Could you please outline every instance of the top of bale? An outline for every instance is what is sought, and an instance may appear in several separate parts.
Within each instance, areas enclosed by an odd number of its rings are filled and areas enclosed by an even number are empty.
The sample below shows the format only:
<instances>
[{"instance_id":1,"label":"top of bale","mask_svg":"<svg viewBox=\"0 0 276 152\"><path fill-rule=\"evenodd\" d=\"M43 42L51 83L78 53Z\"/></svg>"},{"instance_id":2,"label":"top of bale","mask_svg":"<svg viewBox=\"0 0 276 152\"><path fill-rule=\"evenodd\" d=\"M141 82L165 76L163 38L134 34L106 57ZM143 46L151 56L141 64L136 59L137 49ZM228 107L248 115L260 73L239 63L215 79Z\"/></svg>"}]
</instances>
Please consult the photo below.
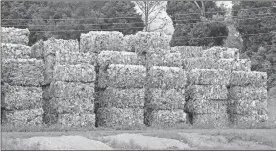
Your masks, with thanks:
<instances>
[{"instance_id":1,"label":"top of bale","mask_svg":"<svg viewBox=\"0 0 276 152\"><path fill-rule=\"evenodd\" d=\"M169 49L169 45L170 39L169 37L165 35L160 32L144 32L138 31L140 32L136 33L136 43L135 50L138 54L142 54L147 53L150 48L158 48Z\"/></svg>"},{"instance_id":2,"label":"top of bale","mask_svg":"<svg viewBox=\"0 0 276 152\"><path fill-rule=\"evenodd\" d=\"M177 53L181 53L181 56L183 59L187 58L202 57L203 51L203 47L199 46L174 46L176 47L171 47L171 52Z\"/></svg>"},{"instance_id":3,"label":"top of bale","mask_svg":"<svg viewBox=\"0 0 276 152\"><path fill-rule=\"evenodd\" d=\"M98 53L104 50L122 51L124 50L123 43L124 42L123 35L121 32L115 31L90 31L89 33L85 34L81 34L80 39L80 51L83 52L89 52Z\"/></svg>"},{"instance_id":4,"label":"top of bale","mask_svg":"<svg viewBox=\"0 0 276 152\"><path fill-rule=\"evenodd\" d=\"M41 40L39 40L39 41L35 43L35 44L31 46L31 58L35 58L40 59L41 57L41 59L43 58L44 46L44 42Z\"/></svg>"},{"instance_id":5,"label":"top of bale","mask_svg":"<svg viewBox=\"0 0 276 152\"><path fill-rule=\"evenodd\" d=\"M220 58L224 58L231 59L229 58L235 59L239 59L239 50L235 48L229 48L223 47L215 46L213 47L203 51L203 57Z\"/></svg>"},{"instance_id":6,"label":"top of bale","mask_svg":"<svg viewBox=\"0 0 276 152\"><path fill-rule=\"evenodd\" d=\"M135 47L137 43L136 36L137 35L125 35L124 38L124 50L130 52L135 52Z\"/></svg>"},{"instance_id":7,"label":"top of bale","mask_svg":"<svg viewBox=\"0 0 276 152\"><path fill-rule=\"evenodd\" d=\"M2 41L0 42L4 43L8 43L19 44L28 45L30 32L28 29L20 29L12 27L8 28L4 27L1 27Z\"/></svg>"},{"instance_id":8,"label":"top of bale","mask_svg":"<svg viewBox=\"0 0 276 152\"><path fill-rule=\"evenodd\" d=\"M65 52L79 52L79 44L77 40L70 40L56 39L52 37L46 41L44 41L44 53L43 51L44 57L50 54L54 54L55 56L56 52L56 51Z\"/></svg>"}]
</instances>

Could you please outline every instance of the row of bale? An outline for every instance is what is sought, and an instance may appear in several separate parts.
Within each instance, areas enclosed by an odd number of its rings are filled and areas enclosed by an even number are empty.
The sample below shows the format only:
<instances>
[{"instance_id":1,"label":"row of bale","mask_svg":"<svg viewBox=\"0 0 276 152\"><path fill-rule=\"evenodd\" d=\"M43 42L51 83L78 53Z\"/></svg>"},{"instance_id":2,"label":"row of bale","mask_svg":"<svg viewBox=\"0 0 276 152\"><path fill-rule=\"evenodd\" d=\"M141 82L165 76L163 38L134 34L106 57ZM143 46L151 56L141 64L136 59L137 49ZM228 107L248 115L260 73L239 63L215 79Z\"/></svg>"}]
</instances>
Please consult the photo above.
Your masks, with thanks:
<instances>
[{"instance_id":1,"label":"row of bale","mask_svg":"<svg viewBox=\"0 0 276 152\"><path fill-rule=\"evenodd\" d=\"M200 47L187 46L169 47L169 39L160 33L140 32L134 35L123 36L121 32L108 32L99 31L81 34L80 43L74 40L60 40L52 38L46 41L40 41L31 47L26 46L26 35L19 36L13 33L25 33L23 32L11 32L4 41L17 44L2 45L3 63L3 69L8 72L2 72L2 94L6 94L1 106L6 113L23 109L28 110L24 113L13 114L13 118L24 119L23 123L39 119L39 124L58 124L69 127L79 127L90 126L116 128L139 128L145 125L159 127L182 126L187 123L194 125L217 127L221 128L233 125L240 126L246 126L267 120L267 110L266 73L251 71L251 62L247 59L239 59L239 50L220 47L214 47L207 49ZM6 89L7 84L17 89ZM8 114L5 114L8 120L12 121ZM28 111L33 106L34 112ZM14 31L9 28L3 31ZM16 103L15 107L8 106Z\"/></svg>"},{"instance_id":2,"label":"row of bale","mask_svg":"<svg viewBox=\"0 0 276 152\"><path fill-rule=\"evenodd\" d=\"M1 59L1 71L1 117L2 123L7 123L13 126L19 126L23 124L31 126L39 126L43 124L42 118L44 112L42 106L42 98L43 90L42 92L43 78L43 60L34 58L31 52L32 48L27 46L28 42L29 31L25 30L9 28L2 28Z\"/></svg>"},{"instance_id":3,"label":"row of bale","mask_svg":"<svg viewBox=\"0 0 276 152\"><path fill-rule=\"evenodd\" d=\"M44 102L43 107L45 112L44 115L44 122L48 124L58 124L62 126L69 127L79 127L94 126L95 122L94 105L94 91L96 75L94 64L95 64L95 57L88 53L81 53L79 50L79 46L78 41L74 40L59 40L52 38L44 42L43 47L43 57L45 64L45 68L44 75L45 81L43 98Z\"/></svg>"},{"instance_id":4,"label":"row of bale","mask_svg":"<svg viewBox=\"0 0 276 152\"><path fill-rule=\"evenodd\" d=\"M206 50L202 50L201 53L195 54L190 58L184 59L183 63L183 67L188 73L188 81L189 85L186 92L188 97L185 109L190 119L192 125L203 125L215 127L226 127L231 126L248 127L267 120L267 92L266 88L267 76L266 72L261 72L251 71L251 62L247 59L239 59L239 54L237 49L233 49L217 47L213 47Z\"/></svg>"}]
</instances>

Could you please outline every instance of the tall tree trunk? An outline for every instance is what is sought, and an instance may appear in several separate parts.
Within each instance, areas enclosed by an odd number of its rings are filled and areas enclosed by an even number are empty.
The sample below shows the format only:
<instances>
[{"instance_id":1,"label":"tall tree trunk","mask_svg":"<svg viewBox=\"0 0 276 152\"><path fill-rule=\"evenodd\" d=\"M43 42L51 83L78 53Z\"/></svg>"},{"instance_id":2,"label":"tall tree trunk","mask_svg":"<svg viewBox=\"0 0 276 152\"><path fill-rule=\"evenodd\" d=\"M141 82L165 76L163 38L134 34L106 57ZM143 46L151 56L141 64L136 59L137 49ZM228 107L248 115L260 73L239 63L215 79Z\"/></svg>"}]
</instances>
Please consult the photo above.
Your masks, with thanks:
<instances>
[{"instance_id":1,"label":"tall tree trunk","mask_svg":"<svg viewBox=\"0 0 276 152\"><path fill-rule=\"evenodd\" d=\"M204 1L201 1L202 5L202 16L205 17L205 6Z\"/></svg>"},{"instance_id":2,"label":"tall tree trunk","mask_svg":"<svg viewBox=\"0 0 276 152\"><path fill-rule=\"evenodd\" d=\"M145 31L147 32L149 30L148 27L148 16L149 18L148 14L149 16L148 11L148 4L146 3L148 3L146 0L145 5L145 25L146 23L145 27L146 25Z\"/></svg>"},{"instance_id":3,"label":"tall tree trunk","mask_svg":"<svg viewBox=\"0 0 276 152\"><path fill-rule=\"evenodd\" d=\"M194 1L195 5L197 6L201 13L201 16L205 17L205 6L204 1L201 1L202 4L200 8L200 5L196 2L198 1Z\"/></svg>"}]
</instances>

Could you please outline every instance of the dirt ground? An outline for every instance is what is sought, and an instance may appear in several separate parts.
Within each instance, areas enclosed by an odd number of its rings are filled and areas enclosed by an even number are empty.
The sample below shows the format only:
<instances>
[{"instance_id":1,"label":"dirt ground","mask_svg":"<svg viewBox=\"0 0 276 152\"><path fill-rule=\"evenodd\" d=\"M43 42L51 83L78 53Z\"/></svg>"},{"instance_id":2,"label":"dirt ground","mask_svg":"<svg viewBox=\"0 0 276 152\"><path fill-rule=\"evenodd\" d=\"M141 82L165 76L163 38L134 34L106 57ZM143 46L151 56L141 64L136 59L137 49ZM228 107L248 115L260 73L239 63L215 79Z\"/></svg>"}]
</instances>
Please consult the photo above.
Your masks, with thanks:
<instances>
[{"instance_id":1,"label":"dirt ground","mask_svg":"<svg viewBox=\"0 0 276 152\"><path fill-rule=\"evenodd\" d=\"M221 129L223 130L215 129L198 129L176 130L149 130L123 131L100 131L78 132L6 132L2 132L2 150L106 150L110 149L119 150L166 150L170 149L179 150L276 150L276 129Z\"/></svg>"}]
</instances>

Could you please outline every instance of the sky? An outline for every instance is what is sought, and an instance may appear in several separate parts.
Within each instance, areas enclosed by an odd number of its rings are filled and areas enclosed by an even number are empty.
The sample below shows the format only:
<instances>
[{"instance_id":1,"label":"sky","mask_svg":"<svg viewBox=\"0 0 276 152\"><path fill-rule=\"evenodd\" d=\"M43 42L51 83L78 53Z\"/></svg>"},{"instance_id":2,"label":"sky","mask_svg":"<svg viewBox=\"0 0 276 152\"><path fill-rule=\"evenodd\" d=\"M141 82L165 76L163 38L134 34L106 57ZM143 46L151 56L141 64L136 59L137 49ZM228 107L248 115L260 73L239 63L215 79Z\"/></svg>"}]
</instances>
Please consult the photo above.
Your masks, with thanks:
<instances>
[{"instance_id":1,"label":"sky","mask_svg":"<svg viewBox=\"0 0 276 152\"><path fill-rule=\"evenodd\" d=\"M164 17L168 19L169 21L168 25L164 28L164 32L168 35L172 35L174 31L173 25L171 20L169 16L167 14L165 10L161 12L158 16L158 17L162 18ZM157 19L149 26L154 29L158 27L163 24L164 21L160 19L159 20ZM232 2L230 1L217 1L217 5L220 6L222 4L226 5L225 6L225 7L230 8L232 7ZM138 7L137 5L135 8L138 13L141 13L141 11ZM166 6L166 1L165 4Z\"/></svg>"}]
</instances>

